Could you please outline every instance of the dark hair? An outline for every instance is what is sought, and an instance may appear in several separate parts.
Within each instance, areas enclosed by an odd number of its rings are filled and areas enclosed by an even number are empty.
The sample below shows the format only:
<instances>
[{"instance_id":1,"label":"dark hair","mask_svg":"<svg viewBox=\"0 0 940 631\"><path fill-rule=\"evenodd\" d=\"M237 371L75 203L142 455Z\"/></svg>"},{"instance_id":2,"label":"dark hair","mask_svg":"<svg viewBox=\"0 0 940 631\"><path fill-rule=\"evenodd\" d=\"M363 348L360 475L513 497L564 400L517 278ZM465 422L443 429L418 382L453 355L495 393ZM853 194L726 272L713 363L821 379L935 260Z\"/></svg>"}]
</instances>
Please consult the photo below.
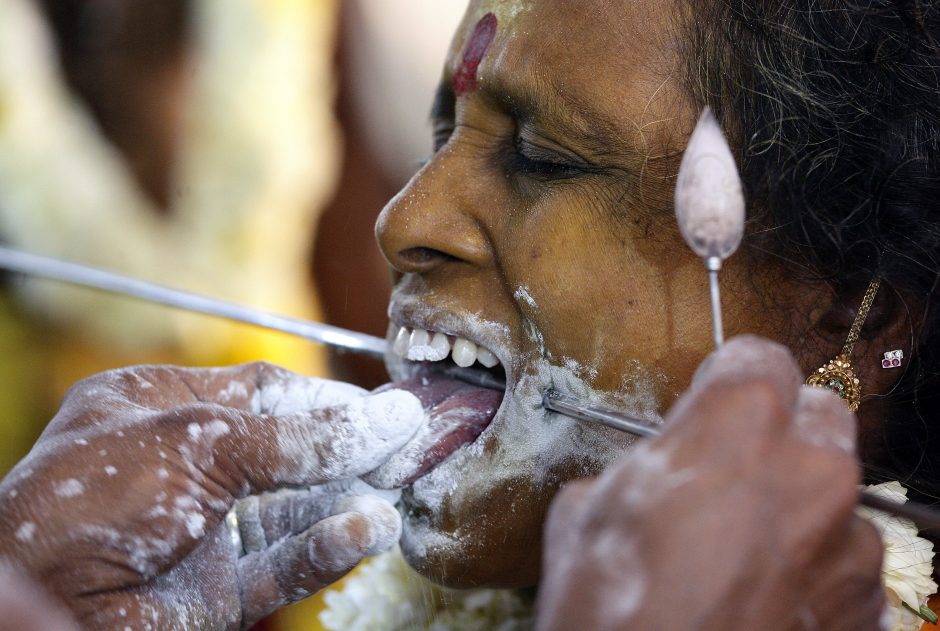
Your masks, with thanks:
<instances>
[{"instance_id":1,"label":"dark hair","mask_svg":"<svg viewBox=\"0 0 940 631\"><path fill-rule=\"evenodd\" d=\"M809 278L827 280L853 310L871 278L882 278L879 300L889 310L909 309L913 343L900 384L888 394L890 412L883 429L883 458L866 470L870 480L900 479L920 502L940 499L940 306L936 289L940 272L940 45L940 3L932 0L817 0L813 2L788 2L784 0L686 0L683 43L687 86L697 104L711 106L734 141L749 205L761 235L758 246Z\"/></svg>"}]
</instances>

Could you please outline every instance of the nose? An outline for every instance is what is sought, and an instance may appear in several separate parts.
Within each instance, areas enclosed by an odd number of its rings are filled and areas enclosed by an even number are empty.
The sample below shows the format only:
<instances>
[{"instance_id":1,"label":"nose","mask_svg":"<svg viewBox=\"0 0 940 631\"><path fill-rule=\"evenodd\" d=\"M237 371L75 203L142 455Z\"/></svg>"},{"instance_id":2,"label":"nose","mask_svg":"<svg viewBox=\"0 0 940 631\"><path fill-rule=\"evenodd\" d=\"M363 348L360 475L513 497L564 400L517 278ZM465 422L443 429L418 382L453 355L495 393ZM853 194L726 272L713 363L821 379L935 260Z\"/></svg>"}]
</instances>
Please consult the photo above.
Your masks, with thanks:
<instances>
[{"instance_id":1,"label":"nose","mask_svg":"<svg viewBox=\"0 0 940 631\"><path fill-rule=\"evenodd\" d=\"M439 153L384 208L376 222L376 235L381 251L390 265L399 273L428 273L447 263L455 262L487 267L493 260L491 242L481 222L480 214L473 202L473 178L460 175L461 169L446 165L446 159Z\"/></svg>"}]
</instances>

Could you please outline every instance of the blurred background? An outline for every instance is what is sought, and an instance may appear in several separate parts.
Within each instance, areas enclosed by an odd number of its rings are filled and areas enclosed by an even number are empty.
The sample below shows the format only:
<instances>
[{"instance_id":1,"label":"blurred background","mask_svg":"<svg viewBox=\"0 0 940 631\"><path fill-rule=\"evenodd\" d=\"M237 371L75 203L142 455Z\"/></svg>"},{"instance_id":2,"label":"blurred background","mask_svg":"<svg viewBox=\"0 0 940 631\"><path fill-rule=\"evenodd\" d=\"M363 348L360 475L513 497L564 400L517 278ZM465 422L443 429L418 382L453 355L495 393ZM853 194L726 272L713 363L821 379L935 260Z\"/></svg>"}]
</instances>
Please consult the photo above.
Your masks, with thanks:
<instances>
[{"instance_id":1,"label":"blurred background","mask_svg":"<svg viewBox=\"0 0 940 631\"><path fill-rule=\"evenodd\" d=\"M385 331L389 274L374 242L372 226L381 208L426 158L431 144L427 115L449 41L467 1L461 0L1 0L0 5L0 242L36 253L97 265L150 280L290 315L321 320L381 336ZM56 410L67 388L82 377L114 367L145 362L214 365L265 359L304 373L336 377L371 388L385 381L379 362L333 354L298 339L85 290L0 273L0 476L25 454ZM316 601L293 607L260 625L265 629L316 630Z\"/></svg>"}]
</instances>

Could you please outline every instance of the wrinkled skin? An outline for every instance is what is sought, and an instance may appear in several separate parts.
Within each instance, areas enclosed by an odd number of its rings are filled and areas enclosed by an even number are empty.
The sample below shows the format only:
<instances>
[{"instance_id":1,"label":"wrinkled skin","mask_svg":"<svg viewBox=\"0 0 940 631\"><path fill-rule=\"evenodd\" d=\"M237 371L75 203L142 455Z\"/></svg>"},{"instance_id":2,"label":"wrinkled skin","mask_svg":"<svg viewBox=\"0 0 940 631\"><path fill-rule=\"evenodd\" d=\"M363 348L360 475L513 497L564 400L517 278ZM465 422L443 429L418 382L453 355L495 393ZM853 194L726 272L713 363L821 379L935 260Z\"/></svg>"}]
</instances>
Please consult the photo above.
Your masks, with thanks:
<instances>
[{"instance_id":1,"label":"wrinkled skin","mask_svg":"<svg viewBox=\"0 0 940 631\"><path fill-rule=\"evenodd\" d=\"M860 472L854 454L855 422L845 405L829 392L800 385L802 376L786 349L756 338L737 338L716 354L668 415L665 434L638 447L595 480L570 484L554 502L547 527L545 568L539 595L538 631L626 629L663 630L677 627L707 631L750 631L754 629L877 631L884 598L880 580L882 544L873 526L854 514Z\"/></svg>"},{"instance_id":2,"label":"wrinkled skin","mask_svg":"<svg viewBox=\"0 0 940 631\"><path fill-rule=\"evenodd\" d=\"M355 477L381 464L414 434L422 420L419 401L398 413L352 423L349 415L388 395L366 396L356 387L300 376L262 363L223 369L129 368L88 378L72 388L62 408L30 453L0 485L0 558L38 581L71 612L84 628L243 629L273 610L317 591L351 570L362 558L394 545L400 532L399 516L390 503L375 497L335 499L333 491L308 486ZM243 501L238 508L243 556L222 519L238 498L286 487L298 488Z\"/></svg>"},{"instance_id":3,"label":"wrinkled skin","mask_svg":"<svg viewBox=\"0 0 940 631\"><path fill-rule=\"evenodd\" d=\"M455 459L451 471L404 492L405 552L412 564L433 579L455 585L529 586L538 582L541 527L552 495L568 479L596 473L620 451L624 438L573 425L557 442L519 441L520 435L548 435L563 419L540 412L517 413L553 381L538 366L576 364L583 383L630 412L631 390L654 399L661 414L670 407L712 345L706 274L700 261L681 240L672 211L673 186L680 156L698 114L678 82L683 70L677 51L676 5L670 2L473 1L455 36L445 66L433 114L435 153L379 217L376 236L398 280L389 308L392 323L462 334L470 320L481 319L506 328L498 335L477 335L506 365L509 384L503 409L478 441L485 449ZM751 332L787 345L805 372L823 363L840 349L853 314L836 308L825 287L794 282L785 270L741 252L726 261L721 277L726 335ZM463 68L466 51L487 12L496 18L495 34L476 70L477 87L468 89ZM887 391L886 377L862 364L860 376L870 392ZM855 357L877 352L877 340L856 346ZM459 93L453 91L453 76L460 73ZM428 500L443 491L443 503ZM615 448L598 450L599 441ZM866 402L866 414L878 407Z\"/></svg>"}]
</instances>

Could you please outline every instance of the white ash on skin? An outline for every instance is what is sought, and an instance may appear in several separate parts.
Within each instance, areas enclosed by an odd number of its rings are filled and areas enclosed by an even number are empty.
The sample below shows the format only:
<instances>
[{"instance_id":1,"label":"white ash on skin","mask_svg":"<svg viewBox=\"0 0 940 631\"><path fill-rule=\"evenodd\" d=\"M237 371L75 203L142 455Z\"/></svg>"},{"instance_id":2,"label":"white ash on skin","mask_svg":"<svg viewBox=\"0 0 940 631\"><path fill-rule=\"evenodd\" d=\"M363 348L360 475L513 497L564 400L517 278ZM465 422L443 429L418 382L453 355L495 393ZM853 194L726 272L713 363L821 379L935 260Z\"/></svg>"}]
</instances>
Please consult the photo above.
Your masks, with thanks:
<instances>
[{"instance_id":1,"label":"white ash on skin","mask_svg":"<svg viewBox=\"0 0 940 631\"><path fill-rule=\"evenodd\" d=\"M449 506L470 505L486 495L488 489L512 487L517 481L526 486L547 486L557 467L574 467L584 475L592 475L618 456L633 442L633 438L614 430L584 426L576 421L546 411L542 405L542 391L552 386L590 403L612 407L652 422L661 422L660 405L654 389L655 378L642 366L628 367L622 392L600 392L588 385L594 371L568 358L553 359L538 345L542 357L525 362L510 352L509 330L505 325L468 314L460 318L461 329L482 340L499 357L503 358L509 386L500 409L492 422L474 442L460 448L414 483L407 491L402 549L409 563L430 569L428 560L442 550L449 550L444 556L463 555L477 535L469 530L440 531L425 514L440 516ZM390 355L385 358L390 373L396 380L412 377L415 367ZM433 316L435 312L422 305L408 304L411 311ZM544 338L527 318L528 328L539 341ZM482 468L477 462L485 453L488 464ZM538 309L533 298L526 308ZM418 513L409 509L409 505L419 505Z\"/></svg>"}]
</instances>

